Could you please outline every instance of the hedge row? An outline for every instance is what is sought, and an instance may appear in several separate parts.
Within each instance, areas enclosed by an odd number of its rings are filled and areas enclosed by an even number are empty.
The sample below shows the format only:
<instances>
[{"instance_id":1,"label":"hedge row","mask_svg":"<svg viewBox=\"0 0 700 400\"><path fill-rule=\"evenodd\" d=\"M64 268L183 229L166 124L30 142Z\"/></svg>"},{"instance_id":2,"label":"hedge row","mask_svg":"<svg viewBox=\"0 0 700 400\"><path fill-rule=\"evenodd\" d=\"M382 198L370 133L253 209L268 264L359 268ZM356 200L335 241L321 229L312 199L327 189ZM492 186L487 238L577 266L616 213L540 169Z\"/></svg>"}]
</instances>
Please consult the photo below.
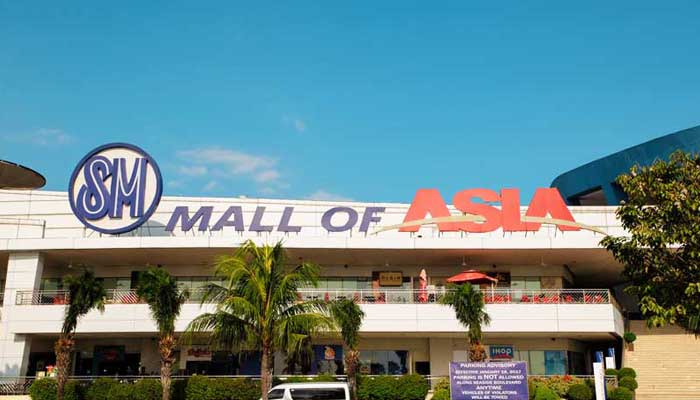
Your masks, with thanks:
<instances>
[{"instance_id":1,"label":"hedge row","mask_svg":"<svg viewBox=\"0 0 700 400\"><path fill-rule=\"evenodd\" d=\"M256 400L261 397L259 382L246 379L214 378L203 376L193 376L188 379L173 382L173 400ZM144 379L132 384L119 382L110 378L99 378L91 384L82 385L75 381L69 381L66 387L65 400L160 400L162 393L162 388L159 379ZM386 376L361 378L358 383L358 400L423 400L428 392L429 385L426 379L419 375L406 375L401 377ZM56 400L56 381L51 378L43 378L35 381L30 388L30 397L34 400ZM320 375L310 380L315 382L336 381L331 375ZM306 378L289 378L285 382L297 382L310 381ZM275 384L282 383L276 379Z\"/></svg>"},{"instance_id":2,"label":"hedge row","mask_svg":"<svg viewBox=\"0 0 700 400\"><path fill-rule=\"evenodd\" d=\"M357 394L359 400L423 400L429 391L430 386L427 380L422 376L414 374L397 377L389 376L367 377L359 377Z\"/></svg>"},{"instance_id":3,"label":"hedge row","mask_svg":"<svg viewBox=\"0 0 700 400\"><path fill-rule=\"evenodd\" d=\"M203 376L193 376L186 380L173 381L173 400L256 400L260 398L260 383L244 379L214 379ZM143 379L133 384L121 383L114 379L108 378L99 378L91 384L83 385L76 381L69 381L66 386L64 400L160 400L162 396L162 387L158 379ZM32 383L29 393L32 400L56 400L56 380L51 378L42 378Z\"/></svg>"}]
</instances>

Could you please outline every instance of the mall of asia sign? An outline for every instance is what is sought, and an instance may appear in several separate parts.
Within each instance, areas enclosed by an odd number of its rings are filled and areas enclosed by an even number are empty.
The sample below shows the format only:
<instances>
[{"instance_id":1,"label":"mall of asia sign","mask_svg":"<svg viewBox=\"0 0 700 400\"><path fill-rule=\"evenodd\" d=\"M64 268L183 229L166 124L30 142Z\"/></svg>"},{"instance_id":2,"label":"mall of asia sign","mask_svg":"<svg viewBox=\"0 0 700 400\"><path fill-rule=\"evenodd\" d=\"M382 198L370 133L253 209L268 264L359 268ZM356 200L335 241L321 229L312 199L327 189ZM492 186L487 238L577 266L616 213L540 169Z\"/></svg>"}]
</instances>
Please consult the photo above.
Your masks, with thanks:
<instances>
[{"instance_id":1,"label":"mall of asia sign","mask_svg":"<svg viewBox=\"0 0 700 400\"><path fill-rule=\"evenodd\" d=\"M527 366L525 362L450 362L450 382L451 400L528 400Z\"/></svg>"},{"instance_id":2,"label":"mall of asia sign","mask_svg":"<svg viewBox=\"0 0 700 400\"><path fill-rule=\"evenodd\" d=\"M538 188L525 213L521 215L519 189L502 189L499 193L486 189L468 189L456 193L453 198L453 204L458 213L453 215L437 189L419 189L401 224L381 227L382 214L387 209L373 206L361 208L342 206L332 207L322 213L320 222L323 229L329 232L343 232L358 228L359 232L376 234L385 231L416 232L424 225L436 225L440 232L459 232L482 233L501 229L506 232L537 232L543 224L556 225L560 231L576 231L584 229L605 234L600 229L576 222L556 188ZM131 231L142 225L153 215L161 199L163 183L158 165L145 151L131 144L114 143L98 147L86 155L78 164L71 177L68 194L73 213L86 227L102 233L117 234ZM302 226L292 224L294 206L285 207L275 225L263 224L266 206L257 206L250 220L245 220L243 206L232 204L221 213L214 213L214 206L203 205L191 210L189 206L182 205L174 207L165 227L165 231L219 231L229 227L237 231L266 232L301 232ZM378 227L371 233L370 226Z\"/></svg>"}]
</instances>

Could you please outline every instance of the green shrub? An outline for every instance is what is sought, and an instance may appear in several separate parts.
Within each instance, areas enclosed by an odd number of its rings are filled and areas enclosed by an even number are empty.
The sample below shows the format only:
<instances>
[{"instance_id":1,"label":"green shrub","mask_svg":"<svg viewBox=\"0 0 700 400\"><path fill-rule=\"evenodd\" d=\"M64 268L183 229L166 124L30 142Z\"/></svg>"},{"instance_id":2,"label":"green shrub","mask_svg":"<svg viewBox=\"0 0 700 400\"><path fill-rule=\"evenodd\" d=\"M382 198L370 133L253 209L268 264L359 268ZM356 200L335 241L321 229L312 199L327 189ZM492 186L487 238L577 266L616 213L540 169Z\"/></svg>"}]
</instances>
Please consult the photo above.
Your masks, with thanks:
<instances>
[{"instance_id":1,"label":"green shrub","mask_svg":"<svg viewBox=\"0 0 700 400\"><path fill-rule=\"evenodd\" d=\"M337 380L334 375L328 374L319 374L312 378L313 383L314 382L336 382Z\"/></svg>"},{"instance_id":2,"label":"green shrub","mask_svg":"<svg viewBox=\"0 0 700 400\"><path fill-rule=\"evenodd\" d=\"M449 400L451 399L450 390L440 389L439 390L435 390L433 395L432 400Z\"/></svg>"},{"instance_id":3,"label":"green shrub","mask_svg":"<svg viewBox=\"0 0 700 400\"><path fill-rule=\"evenodd\" d=\"M188 381L188 379L179 379L172 382L172 400L186 400L186 393L185 393Z\"/></svg>"},{"instance_id":4,"label":"green shrub","mask_svg":"<svg viewBox=\"0 0 700 400\"><path fill-rule=\"evenodd\" d=\"M634 369L630 368L621 368L618 372L617 376L618 376L619 380L625 377L629 377L636 378L636 372Z\"/></svg>"},{"instance_id":5,"label":"green shrub","mask_svg":"<svg viewBox=\"0 0 700 400\"><path fill-rule=\"evenodd\" d=\"M634 377L629 376L625 376L619 380L618 385L620 387L624 387L632 391L634 391L638 388L638 384Z\"/></svg>"},{"instance_id":6,"label":"green shrub","mask_svg":"<svg viewBox=\"0 0 700 400\"><path fill-rule=\"evenodd\" d=\"M123 383L118 383L112 386L109 391L108 398L110 400L132 400L134 397L134 385Z\"/></svg>"},{"instance_id":7,"label":"green shrub","mask_svg":"<svg viewBox=\"0 0 700 400\"><path fill-rule=\"evenodd\" d=\"M114 400L110 397L110 393L113 387L118 386L119 382L113 379L109 378L98 378L90 385L86 392L85 396L86 400Z\"/></svg>"},{"instance_id":8,"label":"green shrub","mask_svg":"<svg viewBox=\"0 0 700 400\"><path fill-rule=\"evenodd\" d=\"M203 400L257 400L260 396L261 393L259 384L247 379L210 379L208 389L205 397L200 398Z\"/></svg>"},{"instance_id":9,"label":"green shrub","mask_svg":"<svg viewBox=\"0 0 700 400\"><path fill-rule=\"evenodd\" d=\"M529 400L534 400L537 383L532 379L528 379L528 396Z\"/></svg>"},{"instance_id":10,"label":"green shrub","mask_svg":"<svg viewBox=\"0 0 700 400\"><path fill-rule=\"evenodd\" d=\"M637 338L635 334L632 332L626 332L623 334L623 338L626 343L633 343L636 339Z\"/></svg>"},{"instance_id":11,"label":"green shrub","mask_svg":"<svg viewBox=\"0 0 700 400\"><path fill-rule=\"evenodd\" d=\"M397 386L397 379L390 376L378 376L376 377L363 377L358 383L358 400L394 400Z\"/></svg>"},{"instance_id":12,"label":"green shrub","mask_svg":"<svg viewBox=\"0 0 700 400\"><path fill-rule=\"evenodd\" d=\"M634 393L630 390L626 388L622 387L617 387L619 388L615 388L608 393L608 399L611 400L633 400L634 398Z\"/></svg>"},{"instance_id":13,"label":"green shrub","mask_svg":"<svg viewBox=\"0 0 700 400\"><path fill-rule=\"evenodd\" d=\"M84 400L85 397L86 387L82 385L79 381L68 381L64 388L64 400Z\"/></svg>"},{"instance_id":14,"label":"green shrub","mask_svg":"<svg viewBox=\"0 0 700 400\"><path fill-rule=\"evenodd\" d=\"M55 379L51 378L39 378L34 381L31 385L29 389L29 395L32 400L56 400L57 383Z\"/></svg>"},{"instance_id":15,"label":"green shrub","mask_svg":"<svg viewBox=\"0 0 700 400\"><path fill-rule=\"evenodd\" d=\"M141 379L134 384L133 391L133 396L134 400L157 400L162 399L162 386L160 380L156 379Z\"/></svg>"},{"instance_id":16,"label":"green shrub","mask_svg":"<svg viewBox=\"0 0 700 400\"><path fill-rule=\"evenodd\" d=\"M401 400L424 400L430 388L428 381L423 376L416 374L408 374L397 379L396 386L396 399Z\"/></svg>"},{"instance_id":17,"label":"green shrub","mask_svg":"<svg viewBox=\"0 0 700 400\"><path fill-rule=\"evenodd\" d=\"M544 384L540 383L535 385L535 389L534 400L560 400L560 397L551 389Z\"/></svg>"},{"instance_id":18,"label":"green shrub","mask_svg":"<svg viewBox=\"0 0 700 400\"><path fill-rule=\"evenodd\" d=\"M209 377L203 376L193 375L188 379L187 384L185 390L185 400L206 400L207 396L207 393L210 381Z\"/></svg>"},{"instance_id":19,"label":"green shrub","mask_svg":"<svg viewBox=\"0 0 700 400\"><path fill-rule=\"evenodd\" d=\"M605 375L608 376L616 376L618 375L618 371L617 369L609 368L607 369L605 369Z\"/></svg>"},{"instance_id":20,"label":"green shrub","mask_svg":"<svg viewBox=\"0 0 700 400\"><path fill-rule=\"evenodd\" d=\"M593 400L593 393L591 389L584 383L579 384L575 384L570 386L567 392L567 395L570 400Z\"/></svg>"},{"instance_id":21,"label":"green shrub","mask_svg":"<svg viewBox=\"0 0 700 400\"><path fill-rule=\"evenodd\" d=\"M435 384L434 391L442 390L446 390L449 394L450 390L450 383L449 378L442 378Z\"/></svg>"}]
</instances>

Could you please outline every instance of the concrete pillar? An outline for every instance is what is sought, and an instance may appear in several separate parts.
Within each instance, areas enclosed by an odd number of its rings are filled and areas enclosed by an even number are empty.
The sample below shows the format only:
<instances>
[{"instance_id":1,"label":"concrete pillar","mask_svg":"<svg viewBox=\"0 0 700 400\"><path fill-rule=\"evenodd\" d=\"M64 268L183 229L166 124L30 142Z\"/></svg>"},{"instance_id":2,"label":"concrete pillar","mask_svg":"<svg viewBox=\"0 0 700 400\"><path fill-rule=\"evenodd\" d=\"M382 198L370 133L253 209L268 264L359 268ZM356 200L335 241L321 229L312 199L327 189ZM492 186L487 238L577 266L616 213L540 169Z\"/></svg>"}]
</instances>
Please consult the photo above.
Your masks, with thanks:
<instances>
[{"instance_id":1,"label":"concrete pillar","mask_svg":"<svg viewBox=\"0 0 700 400\"><path fill-rule=\"evenodd\" d=\"M449 364L452 360L453 351L452 340L451 338L431 338L429 340L430 363L431 373L432 376L449 376Z\"/></svg>"},{"instance_id":2,"label":"concrete pillar","mask_svg":"<svg viewBox=\"0 0 700 400\"><path fill-rule=\"evenodd\" d=\"M31 344L31 336L15 334L10 323L13 315L23 311L15 303L16 295L18 290L39 290L45 257L39 252L21 252L19 253L11 253L8 260L4 301L0 323L0 376L21 376L26 374Z\"/></svg>"}]
</instances>

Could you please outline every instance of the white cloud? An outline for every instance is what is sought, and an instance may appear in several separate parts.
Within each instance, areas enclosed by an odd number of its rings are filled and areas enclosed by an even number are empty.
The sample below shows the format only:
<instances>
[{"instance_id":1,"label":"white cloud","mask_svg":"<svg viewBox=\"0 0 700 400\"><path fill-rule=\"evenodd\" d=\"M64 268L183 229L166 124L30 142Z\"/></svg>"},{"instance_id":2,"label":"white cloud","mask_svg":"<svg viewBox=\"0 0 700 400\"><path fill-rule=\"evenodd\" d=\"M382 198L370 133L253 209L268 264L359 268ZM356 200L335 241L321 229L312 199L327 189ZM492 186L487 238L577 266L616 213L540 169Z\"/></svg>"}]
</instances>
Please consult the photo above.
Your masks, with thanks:
<instances>
[{"instance_id":1,"label":"white cloud","mask_svg":"<svg viewBox=\"0 0 700 400\"><path fill-rule=\"evenodd\" d=\"M215 181L209 181L203 188L204 191L210 191L217 187L218 185L219 184Z\"/></svg>"},{"instance_id":2,"label":"white cloud","mask_svg":"<svg viewBox=\"0 0 700 400\"><path fill-rule=\"evenodd\" d=\"M285 115L282 117L282 121L285 126L289 126L299 133L303 133L307 128L307 122L302 118L295 116Z\"/></svg>"},{"instance_id":3,"label":"white cloud","mask_svg":"<svg viewBox=\"0 0 700 400\"><path fill-rule=\"evenodd\" d=\"M180 151L175 154L184 163L178 169L181 175L192 178L208 177L213 180L205 185L204 190L211 190L218 186L218 182L229 180L233 177L244 177L264 186L279 188L284 187L284 182L279 181L282 176L277 166L278 160L272 157L219 147L204 147L188 150Z\"/></svg>"},{"instance_id":4,"label":"white cloud","mask_svg":"<svg viewBox=\"0 0 700 400\"><path fill-rule=\"evenodd\" d=\"M178 152L178 156L199 165L217 165L227 168L228 172L235 174L241 174L256 173L263 169L268 169L276 166L277 160L269 157L256 155L234 150L215 147L203 148L182 151Z\"/></svg>"},{"instance_id":5,"label":"white cloud","mask_svg":"<svg viewBox=\"0 0 700 400\"><path fill-rule=\"evenodd\" d=\"M178 171L182 174L188 176L202 176L206 174L207 174L208 170L205 166L199 165L190 165L188 166L179 166Z\"/></svg>"},{"instance_id":6,"label":"white cloud","mask_svg":"<svg viewBox=\"0 0 700 400\"><path fill-rule=\"evenodd\" d=\"M280 178L280 174L277 170L273 169L268 169L270 170L265 170L258 173L254 176L254 179L258 182L264 183L278 180Z\"/></svg>"},{"instance_id":7,"label":"white cloud","mask_svg":"<svg viewBox=\"0 0 700 400\"><path fill-rule=\"evenodd\" d=\"M319 189L313 193L306 197L306 198L310 200L333 201L354 201L353 199L348 197L333 193L327 191L322 189Z\"/></svg>"},{"instance_id":8,"label":"white cloud","mask_svg":"<svg viewBox=\"0 0 700 400\"><path fill-rule=\"evenodd\" d=\"M63 145L73 141L73 137L60 129L50 128L39 128L32 132L4 135L3 139L14 142L26 143L41 146L48 146Z\"/></svg>"},{"instance_id":9,"label":"white cloud","mask_svg":"<svg viewBox=\"0 0 700 400\"><path fill-rule=\"evenodd\" d=\"M303 120L299 119L295 119L294 122L294 126L298 133L299 131L300 133L305 131L307 127L305 122Z\"/></svg>"}]
</instances>

